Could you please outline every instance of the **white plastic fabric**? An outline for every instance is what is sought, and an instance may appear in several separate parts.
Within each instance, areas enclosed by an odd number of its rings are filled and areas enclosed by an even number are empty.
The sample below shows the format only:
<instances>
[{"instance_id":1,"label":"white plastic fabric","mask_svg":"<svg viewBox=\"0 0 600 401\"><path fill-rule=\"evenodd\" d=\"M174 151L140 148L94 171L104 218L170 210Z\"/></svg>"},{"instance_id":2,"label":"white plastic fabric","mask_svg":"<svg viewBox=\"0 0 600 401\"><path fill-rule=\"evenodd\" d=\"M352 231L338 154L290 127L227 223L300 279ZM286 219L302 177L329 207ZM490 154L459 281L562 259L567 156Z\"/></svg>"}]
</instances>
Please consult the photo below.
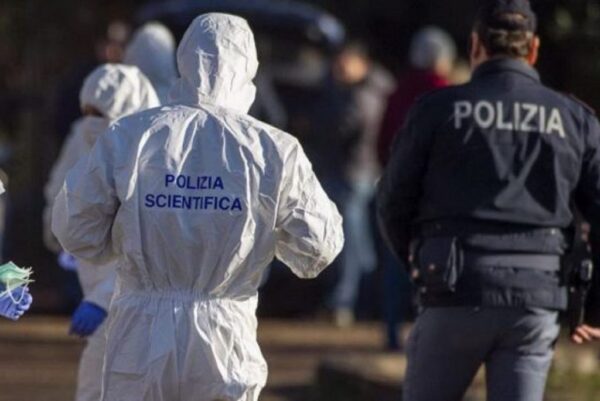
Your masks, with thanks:
<instances>
[{"instance_id":1,"label":"white plastic fabric","mask_svg":"<svg viewBox=\"0 0 600 401\"><path fill-rule=\"evenodd\" d=\"M80 106L91 106L104 115L109 117L85 116L76 121L51 172L49 181L44 189L47 203L44 213L45 242L53 251L58 252L61 248L51 231L52 206L55 198L62 187L68 171L80 159L89 153L99 136L106 131L113 120L134 112L158 106L159 102L153 87L145 76L135 67L113 64L107 64L97 68L88 76L80 93ZM76 401L98 401L101 394L101 372L103 364L105 323L93 335L87 338L87 344L82 354L80 362L76 395ZM85 300L108 310L114 289L117 263L112 261L100 265L77 259L77 271Z\"/></svg>"},{"instance_id":2,"label":"white plastic fabric","mask_svg":"<svg viewBox=\"0 0 600 401\"><path fill-rule=\"evenodd\" d=\"M44 189L46 204L43 214L44 232L44 241L47 248L53 252L58 254L62 249L58 241L51 230L52 207L56 196L60 190L64 182L68 170L74 166L79 159L90 151L99 135L109 128L109 120L104 118L93 116L84 116L74 122L71 128L71 131L66 138L58 157L51 170L48 181Z\"/></svg>"},{"instance_id":3,"label":"white plastic fabric","mask_svg":"<svg viewBox=\"0 0 600 401\"><path fill-rule=\"evenodd\" d=\"M139 28L135 33L131 41L126 48L123 62L126 64L135 65L147 76L153 85L157 93L162 104L168 103L168 94L171 86L177 78L177 73L175 59L176 46L174 37L168 29L163 25L157 22L150 22Z\"/></svg>"},{"instance_id":4,"label":"white plastic fabric","mask_svg":"<svg viewBox=\"0 0 600 401\"><path fill-rule=\"evenodd\" d=\"M122 117L159 104L155 90L149 80L137 67L120 64L103 64L95 69L85 80L80 93L80 103L82 107L86 105L92 106L111 122Z\"/></svg>"},{"instance_id":5,"label":"white plastic fabric","mask_svg":"<svg viewBox=\"0 0 600 401\"><path fill-rule=\"evenodd\" d=\"M77 379L77 384L75 396L75 401L99 401L102 393L102 373L103 363L106 347L106 322L103 322L98 328L94 334L86 338L86 345L81 355L79 363Z\"/></svg>"},{"instance_id":6,"label":"white plastic fabric","mask_svg":"<svg viewBox=\"0 0 600 401\"><path fill-rule=\"evenodd\" d=\"M300 278L315 278L336 256L343 246L342 219L320 185L297 139L246 115L255 95L252 81L258 66L252 32L242 18L221 14L206 14L193 21L178 48L178 64L181 76L173 91L174 104L120 120L98 142L90 156L72 170L54 208L53 229L63 246L75 255L98 262L120 257L116 289L109 314L102 400L153 401L256 401L267 377L267 368L256 340L257 290L264 270L276 255Z\"/></svg>"},{"instance_id":7,"label":"white plastic fabric","mask_svg":"<svg viewBox=\"0 0 600 401\"><path fill-rule=\"evenodd\" d=\"M155 91L150 82L138 68L119 64L105 64L98 67L87 76L80 92L80 107L91 106L105 116L84 116L73 123L71 130L50 173L48 181L44 189L46 204L43 215L44 227L44 239L46 247L57 254L62 248L51 231L52 206L55 198L63 185L68 170L72 168L81 157L88 154L100 134L108 129L109 124L119 118L135 112L158 106L159 102Z\"/></svg>"}]
</instances>

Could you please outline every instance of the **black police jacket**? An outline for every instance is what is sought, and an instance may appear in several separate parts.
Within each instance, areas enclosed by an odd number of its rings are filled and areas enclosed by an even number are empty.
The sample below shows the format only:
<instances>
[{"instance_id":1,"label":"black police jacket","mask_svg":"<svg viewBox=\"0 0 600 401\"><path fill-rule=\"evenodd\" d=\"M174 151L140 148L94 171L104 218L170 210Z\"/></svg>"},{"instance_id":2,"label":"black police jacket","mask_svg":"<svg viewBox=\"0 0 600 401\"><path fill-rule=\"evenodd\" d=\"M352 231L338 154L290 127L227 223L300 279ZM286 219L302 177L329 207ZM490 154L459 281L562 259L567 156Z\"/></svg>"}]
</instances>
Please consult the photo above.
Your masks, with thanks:
<instances>
[{"instance_id":1,"label":"black police jacket","mask_svg":"<svg viewBox=\"0 0 600 401\"><path fill-rule=\"evenodd\" d=\"M385 238L399 257L406 261L411 240L424 236L446 235L459 237L467 242L474 238L479 251L564 254L569 244L566 234L573 221L572 205L576 205L588 222L600 222L600 126L592 110L575 99L543 86L536 71L520 60L503 58L489 61L477 68L470 83L436 91L422 97L412 109L394 144L390 161L380 182L378 192L378 216ZM565 306L564 288L558 274L518 269L492 269L482 277L480 272L459 282L458 291L448 302L463 304L522 305L561 308Z\"/></svg>"}]
</instances>

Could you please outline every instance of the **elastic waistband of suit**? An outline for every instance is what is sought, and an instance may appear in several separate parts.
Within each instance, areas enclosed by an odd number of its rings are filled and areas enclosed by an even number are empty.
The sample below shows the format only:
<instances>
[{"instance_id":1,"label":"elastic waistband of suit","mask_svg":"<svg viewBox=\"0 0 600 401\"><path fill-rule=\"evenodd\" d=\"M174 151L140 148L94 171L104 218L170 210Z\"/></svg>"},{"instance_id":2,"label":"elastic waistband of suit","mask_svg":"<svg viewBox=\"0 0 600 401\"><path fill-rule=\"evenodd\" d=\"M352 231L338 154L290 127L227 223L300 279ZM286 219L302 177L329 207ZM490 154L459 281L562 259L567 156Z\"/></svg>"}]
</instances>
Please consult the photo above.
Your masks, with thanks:
<instances>
[{"instance_id":1,"label":"elastic waistband of suit","mask_svg":"<svg viewBox=\"0 0 600 401\"><path fill-rule=\"evenodd\" d=\"M185 290L133 290L121 289L119 294L117 295L116 300L123 299L142 299L146 300L150 299L155 300L169 300L185 302L202 302L219 301L242 302L248 301L254 299L254 297L242 298L236 298L225 296L210 294L204 292Z\"/></svg>"}]
</instances>

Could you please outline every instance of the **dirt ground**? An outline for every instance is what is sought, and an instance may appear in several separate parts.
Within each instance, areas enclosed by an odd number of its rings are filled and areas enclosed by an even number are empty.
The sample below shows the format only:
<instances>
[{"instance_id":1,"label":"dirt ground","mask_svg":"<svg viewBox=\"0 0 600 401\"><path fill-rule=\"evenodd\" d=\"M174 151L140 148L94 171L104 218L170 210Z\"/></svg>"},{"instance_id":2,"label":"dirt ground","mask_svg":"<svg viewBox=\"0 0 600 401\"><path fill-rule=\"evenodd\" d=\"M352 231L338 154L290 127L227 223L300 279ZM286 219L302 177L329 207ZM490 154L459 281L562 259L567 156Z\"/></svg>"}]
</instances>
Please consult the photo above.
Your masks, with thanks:
<instances>
[{"instance_id":1,"label":"dirt ground","mask_svg":"<svg viewBox=\"0 0 600 401\"><path fill-rule=\"evenodd\" d=\"M321 361L336 362L340 372L349 371L354 379L343 387L348 391L352 388L361 388L366 382L373 383L383 382L395 388L392 393L400 392L400 385L404 362L403 358L382 352L382 328L377 324L359 324L348 330L338 329L329 324L307 321L262 320L259 326L259 341L269 366L269 377L268 384L261 396L260 401L314 401L317 367ZM83 341L67 336L68 320L64 318L37 316L27 316L18 323L0 320L0 401L72 401L74 392L76 373L79 355L83 347ZM600 393L599 346L574 347L564 339L559 342L547 394L548 401L597 401ZM483 379L481 374L472 389L473 399L485 400ZM323 381L319 393L322 399ZM372 394L368 399L379 399Z\"/></svg>"},{"instance_id":2,"label":"dirt ground","mask_svg":"<svg viewBox=\"0 0 600 401\"><path fill-rule=\"evenodd\" d=\"M0 401L70 401L73 397L78 357L83 346L82 342L66 336L68 319L37 316L29 316L16 323L5 321L0 322ZM269 365L270 374L267 387L261 397L261 401L308 401L311 397L313 380L317 365L324 356L351 353L370 353L379 351L382 341L380 327L374 324L361 324L350 330L341 330L324 323L304 322L262 321L260 325L259 340Z\"/></svg>"}]
</instances>

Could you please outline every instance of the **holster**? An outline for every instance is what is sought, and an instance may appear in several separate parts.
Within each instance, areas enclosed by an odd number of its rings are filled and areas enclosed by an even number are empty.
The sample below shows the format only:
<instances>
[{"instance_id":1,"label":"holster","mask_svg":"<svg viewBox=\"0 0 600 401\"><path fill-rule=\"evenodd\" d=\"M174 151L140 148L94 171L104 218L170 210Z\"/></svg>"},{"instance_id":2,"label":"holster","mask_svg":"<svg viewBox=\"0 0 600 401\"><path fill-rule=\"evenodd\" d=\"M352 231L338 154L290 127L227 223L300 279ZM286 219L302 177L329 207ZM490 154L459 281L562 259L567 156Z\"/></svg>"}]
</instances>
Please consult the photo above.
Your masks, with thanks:
<instances>
[{"instance_id":1,"label":"holster","mask_svg":"<svg viewBox=\"0 0 600 401\"><path fill-rule=\"evenodd\" d=\"M591 259L587 259L575 264L570 268L568 275L568 289L569 293L568 308L568 318L570 331L572 334L577 327L585 323L586 311L586 303L592 283L593 275L593 264Z\"/></svg>"},{"instance_id":2,"label":"holster","mask_svg":"<svg viewBox=\"0 0 600 401\"><path fill-rule=\"evenodd\" d=\"M454 237L432 237L419 239L414 248L413 255L412 277L415 283L420 287L422 292L433 294L442 294L455 292L457 282L462 271L463 265L462 251L458 239Z\"/></svg>"}]
</instances>

